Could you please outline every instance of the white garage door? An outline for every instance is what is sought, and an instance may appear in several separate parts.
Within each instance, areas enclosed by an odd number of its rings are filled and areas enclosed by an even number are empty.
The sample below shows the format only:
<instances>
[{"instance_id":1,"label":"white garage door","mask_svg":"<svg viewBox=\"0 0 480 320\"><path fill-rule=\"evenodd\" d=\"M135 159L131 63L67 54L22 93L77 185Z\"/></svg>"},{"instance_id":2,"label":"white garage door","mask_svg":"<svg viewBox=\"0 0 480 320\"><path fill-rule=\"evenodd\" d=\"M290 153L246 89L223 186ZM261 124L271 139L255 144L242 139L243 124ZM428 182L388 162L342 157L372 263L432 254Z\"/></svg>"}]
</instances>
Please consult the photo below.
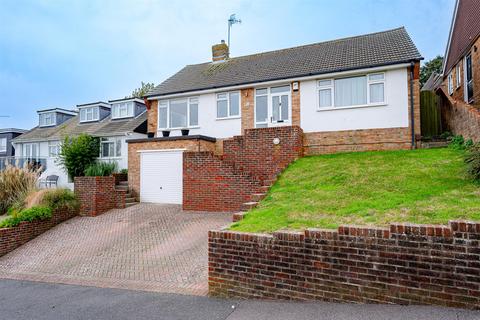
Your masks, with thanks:
<instances>
[{"instance_id":1,"label":"white garage door","mask_svg":"<svg viewBox=\"0 0 480 320\"><path fill-rule=\"evenodd\" d=\"M140 171L140 198L141 202L178 204L182 204L183 180L183 151L174 150L174 151L163 151L147 151L141 152Z\"/></svg>"}]
</instances>

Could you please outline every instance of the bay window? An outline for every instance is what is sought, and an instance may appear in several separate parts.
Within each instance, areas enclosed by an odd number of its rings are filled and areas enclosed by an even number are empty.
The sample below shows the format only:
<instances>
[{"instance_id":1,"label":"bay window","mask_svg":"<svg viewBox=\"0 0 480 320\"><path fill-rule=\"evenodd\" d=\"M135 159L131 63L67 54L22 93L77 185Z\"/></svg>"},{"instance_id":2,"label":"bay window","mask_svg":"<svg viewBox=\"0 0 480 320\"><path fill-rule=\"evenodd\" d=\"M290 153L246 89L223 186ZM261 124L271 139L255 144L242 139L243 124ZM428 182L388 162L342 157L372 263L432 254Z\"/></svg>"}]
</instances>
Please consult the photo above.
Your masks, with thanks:
<instances>
[{"instance_id":1,"label":"bay window","mask_svg":"<svg viewBox=\"0 0 480 320\"><path fill-rule=\"evenodd\" d=\"M99 120L99 108L97 107L87 107L89 108L84 108L80 109L80 122L84 122L97 121Z\"/></svg>"},{"instance_id":2,"label":"bay window","mask_svg":"<svg viewBox=\"0 0 480 320\"><path fill-rule=\"evenodd\" d=\"M191 97L191 98L167 100L163 101L159 101L158 110L158 129L180 129L198 126L198 111L199 101L197 97Z\"/></svg>"},{"instance_id":3,"label":"bay window","mask_svg":"<svg viewBox=\"0 0 480 320\"><path fill-rule=\"evenodd\" d=\"M319 109L326 108L363 106L383 104L385 103L385 73L376 73L372 74L343 78L319 80L317 83L318 105Z\"/></svg>"},{"instance_id":4,"label":"bay window","mask_svg":"<svg viewBox=\"0 0 480 320\"><path fill-rule=\"evenodd\" d=\"M101 138L100 145L100 157L103 158L121 157L122 142L121 139L117 138Z\"/></svg>"},{"instance_id":5,"label":"bay window","mask_svg":"<svg viewBox=\"0 0 480 320\"><path fill-rule=\"evenodd\" d=\"M238 117L240 114L240 92L228 92L226 93L220 93L216 95L217 99L217 119L222 119L234 117Z\"/></svg>"}]
</instances>

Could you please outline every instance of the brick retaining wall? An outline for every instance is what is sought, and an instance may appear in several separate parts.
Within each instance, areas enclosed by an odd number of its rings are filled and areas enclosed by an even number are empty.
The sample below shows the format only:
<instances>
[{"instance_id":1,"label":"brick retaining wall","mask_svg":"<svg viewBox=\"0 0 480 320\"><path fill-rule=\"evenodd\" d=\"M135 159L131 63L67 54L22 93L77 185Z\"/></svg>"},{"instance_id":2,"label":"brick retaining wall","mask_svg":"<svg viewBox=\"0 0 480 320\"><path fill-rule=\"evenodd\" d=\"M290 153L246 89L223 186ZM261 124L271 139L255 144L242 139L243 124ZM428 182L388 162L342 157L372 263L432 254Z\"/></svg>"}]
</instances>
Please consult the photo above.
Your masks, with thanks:
<instances>
[{"instance_id":1,"label":"brick retaining wall","mask_svg":"<svg viewBox=\"0 0 480 320\"><path fill-rule=\"evenodd\" d=\"M209 231L209 293L213 296L241 298L261 298L295 300L320 300L338 302L425 304L480 309L480 223L452 222L447 226L429 226L392 224L389 229L374 228L341 227L337 230L307 230L303 232L278 232L271 235L251 234L226 231Z\"/></svg>"},{"instance_id":2,"label":"brick retaining wall","mask_svg":"<svg viewBox=\"0 0 480 320\"><path fill-rule=\"evenodd\" d=\"M92 216L96 216L115 208L125 208L125 200L127 192L124 190L115 190L115 177L111 176L105 177L75 177L74 182L74 191L76 196L80 203L80 215Z\"/></svg>"},{"instance_id":3,"label":"brick retaining wall","mask_svg":"<svg viewBox=\"0 0 480 320\"><path fill-rule=\"evenodd\" d=\"M25 221L14 227L8 228L0 228L0 257L10 252L43 233L58 224L71 218L72 218L78 214L78 210L65 208L54 209L51 219L37 220L31 222Z\"/></svg>"}]
</instances>

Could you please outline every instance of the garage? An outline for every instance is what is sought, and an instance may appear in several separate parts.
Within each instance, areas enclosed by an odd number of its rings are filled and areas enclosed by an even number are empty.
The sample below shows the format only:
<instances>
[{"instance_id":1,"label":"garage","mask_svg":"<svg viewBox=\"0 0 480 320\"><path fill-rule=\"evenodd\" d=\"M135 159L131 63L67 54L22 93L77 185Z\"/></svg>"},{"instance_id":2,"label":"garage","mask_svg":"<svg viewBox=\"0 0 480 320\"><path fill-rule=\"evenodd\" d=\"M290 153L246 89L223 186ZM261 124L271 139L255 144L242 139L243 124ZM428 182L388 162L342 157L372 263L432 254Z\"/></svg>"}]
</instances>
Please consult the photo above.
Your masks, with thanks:
<instances>
[{"instance_id":1,"label":"garage","mask_svg":"<svg viewBox=\"0 0 480 320\"><path fill-rule=\"evenodd\" d=\"M182 204L183 182L183 150L154 150L150 151L140 151L140 202L170 204Z\"/></svg>"}]
</instances>

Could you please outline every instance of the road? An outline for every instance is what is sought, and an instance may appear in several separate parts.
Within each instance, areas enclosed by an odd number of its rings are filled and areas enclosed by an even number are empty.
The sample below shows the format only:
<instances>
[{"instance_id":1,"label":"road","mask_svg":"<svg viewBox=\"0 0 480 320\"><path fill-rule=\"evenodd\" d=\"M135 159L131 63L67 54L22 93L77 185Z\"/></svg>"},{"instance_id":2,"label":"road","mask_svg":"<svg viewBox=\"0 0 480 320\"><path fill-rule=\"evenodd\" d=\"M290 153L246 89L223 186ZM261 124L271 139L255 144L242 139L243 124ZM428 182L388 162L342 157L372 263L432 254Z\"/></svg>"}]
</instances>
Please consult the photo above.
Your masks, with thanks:
<instances>
[{"instance_id":1,"label":"road","mask_svg":"<svg viewBox=\"0 0 480 320\"><path fill-rule=\"evenodd\" d=\"M250 319L262 320L267 319L283 320L290 319L363 319L367 320L406 319L422 319L449 320L480 319L480 312L455 309L423 306L357 305L348 304L275 302L261 301L242 301L208 298L208 297L101 288L12 280L0 280L0 319L20 319L50 320L59 319L164 319L227 320Z\"/></svg>"}]
</instances>

